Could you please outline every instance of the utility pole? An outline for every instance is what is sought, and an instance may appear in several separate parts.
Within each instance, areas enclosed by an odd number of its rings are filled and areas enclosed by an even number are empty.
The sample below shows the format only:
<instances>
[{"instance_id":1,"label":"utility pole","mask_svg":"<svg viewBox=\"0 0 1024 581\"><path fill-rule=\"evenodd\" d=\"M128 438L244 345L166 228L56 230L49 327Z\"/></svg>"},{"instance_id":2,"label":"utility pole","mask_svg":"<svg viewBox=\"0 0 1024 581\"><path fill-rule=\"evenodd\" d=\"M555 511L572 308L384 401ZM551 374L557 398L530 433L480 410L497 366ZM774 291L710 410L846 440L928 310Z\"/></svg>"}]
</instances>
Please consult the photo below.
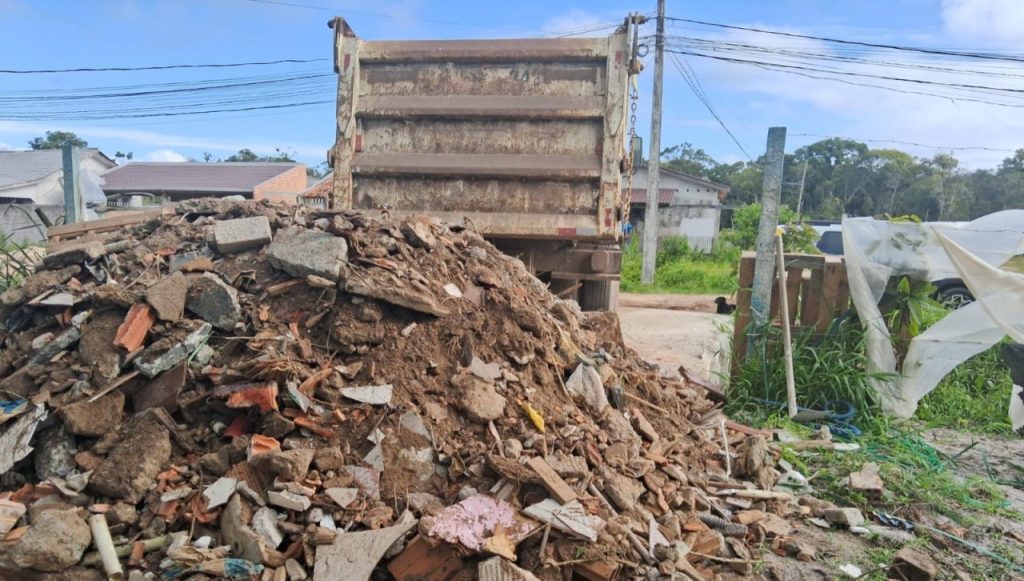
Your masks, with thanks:
<instances>
[{"instance_id":1,"label":"utility pole","mask_svg":"<svg viewBox=\"0 0 1024 581\"><path fill-rule=\"evenodd\" d=\"M802 200L804 192L806 174L808 167L808 159L805 159L804 166L802 171L797 206L796 211L797 221L802 223Z\"/></svg>"},{"instance_id":2,"label":"utility pole","mask_svg":"<svg viewBox=\"0 0 1024 581\"><path fill-rule=\"evenodd\" d=\"M762 333L767 325L772 292L776 237L783 172L786 127L773 127L768 130L766 159L761 202L761 213L755 249L756 253L751 303L752 330L757 333Z\"/></svg>"},{"instance_id":3,"label":"utility pole","mask_svg":"<svg viewBox=\"0 0 1024 581\"><path fill-rule=\"evenodd\" d=\"M69 224L84 221L84 208L78 182L79 170L79 148L72 145L64 145L62 149L63 157L63 182L64 204L64 223Z\"/></svg>"},{"instance_id":4,"label":"utility pole","mask_svg":"<svg viewBox=\"0 0 1024 581\"><path fill-rule=\"evenodd\" d=\"M660 140L661 134L665 28L665 0L658 0L657 32L655 50L655 65L653 87L651 129L648 166L648 176L644 227L642 283L646 285L653 284L656 265L656 257L658 242L658 197L660 182Z\"/></svg>"}]
</instances>

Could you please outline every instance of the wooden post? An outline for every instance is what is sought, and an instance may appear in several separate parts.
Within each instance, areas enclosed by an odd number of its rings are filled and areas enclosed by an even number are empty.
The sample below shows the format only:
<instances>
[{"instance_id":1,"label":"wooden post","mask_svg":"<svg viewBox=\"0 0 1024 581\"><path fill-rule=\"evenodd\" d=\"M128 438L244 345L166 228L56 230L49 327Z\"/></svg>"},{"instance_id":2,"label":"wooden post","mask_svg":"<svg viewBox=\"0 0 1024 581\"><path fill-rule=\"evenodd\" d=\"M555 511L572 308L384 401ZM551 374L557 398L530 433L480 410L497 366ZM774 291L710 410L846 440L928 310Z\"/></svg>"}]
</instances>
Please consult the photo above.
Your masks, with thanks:
<instances>
[{"instance_id":1,"label":"wooden post","mask_svg":"<svg viewBox=\"0 0 1024 581\"><path fill-rule=\"evenodd\" d=\"M776 236L777 245L776 250L778 279L779 303L781 311L781 324L783 331L788 413L789 417L793 418L798 412L795 390L792 345L789 312L789 304L787 296L787 287L785 263L782 233L778 232Z\"/></svg>"}]
</instances>

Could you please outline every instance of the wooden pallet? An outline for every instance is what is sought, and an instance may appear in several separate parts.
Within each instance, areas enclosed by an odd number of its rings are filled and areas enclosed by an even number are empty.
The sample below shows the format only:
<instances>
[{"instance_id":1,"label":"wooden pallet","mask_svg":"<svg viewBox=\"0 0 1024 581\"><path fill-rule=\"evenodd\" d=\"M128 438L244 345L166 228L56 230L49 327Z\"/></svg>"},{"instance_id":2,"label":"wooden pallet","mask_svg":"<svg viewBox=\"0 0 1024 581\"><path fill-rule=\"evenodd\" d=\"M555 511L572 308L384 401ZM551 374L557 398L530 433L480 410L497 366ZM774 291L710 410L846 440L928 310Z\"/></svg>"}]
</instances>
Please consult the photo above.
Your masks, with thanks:
<instances>
[{"instance_id":1,"label":"wooden pallet","mask_svg":"<svg viewBox=\"0 0 1024 581\"><path fill-rule=\"evenodd\" d=\"M847 310L850 298L845 264L842 257L787 253L783 256L786 267L786 285L790 323L795 334L813 328L816 333L824 333L835 318ZM737 294L737 313L734 327L733 350L733 372L747 355L747 333L751 320L751 290L754 274L755 252L745 251L742 255L739 267L739 290ZM779 314L777 272L773 277L770 319L775 327L780 325Z\"/></svg>"},{"instance_id":2,"label":"wooden pallet","mask_svg":"<svg viewBox=\"0 0 1024 581\"><path fill-rule=\"evenodd\" d=\"M88 236L110 232L133 226L154 218L158 218L165 214L174 212L173 207L159 209L119 212L108 218L52 227L48 229L48 250L61 244L74 240L78 240Z\"/></svg>"}]
</instances>

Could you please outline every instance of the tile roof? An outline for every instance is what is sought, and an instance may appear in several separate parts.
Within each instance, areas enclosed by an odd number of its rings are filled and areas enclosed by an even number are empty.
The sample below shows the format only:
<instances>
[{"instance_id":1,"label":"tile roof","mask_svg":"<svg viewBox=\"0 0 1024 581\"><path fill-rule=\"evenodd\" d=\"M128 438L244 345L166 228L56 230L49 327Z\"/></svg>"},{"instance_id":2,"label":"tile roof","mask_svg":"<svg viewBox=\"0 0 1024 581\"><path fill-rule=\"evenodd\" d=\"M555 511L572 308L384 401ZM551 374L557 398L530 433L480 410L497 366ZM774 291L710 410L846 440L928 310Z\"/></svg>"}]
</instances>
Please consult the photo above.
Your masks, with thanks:
<instances>
[{"instance_id":1,"label":"tile roof","mask_svg":"<svg viewBox=\"0 0 1024 581\"><path fill-rule=\"evenodd\" d=\"M302 195L302 197L309 198L326 198L330 196L333 185L333 172L329 172L327 175L308 188Z\"/></svg>"},{"instance_id":2,"label":"tile roof","mask_svg":"<svg viewBox=\"0 0 1024 581\"><path fill-rule=\"evenodd\" d=\"M43 149L41 150L9 151L0 151L0 189L5 189L41 180L54 173L61 170L63 166L62 149ZM99 154L97 149L85 149L89 156Z\"/></svg>"},{"instance_id":3,"label":"tile roof","mask_svg":"<svg viewBox=\"0 0 1024 581\"><path fill-rule=\"evenodd\" d=\"M646 205L646 189L637 188L633 188L630 193L630 204L635 205ZM659 189L658 194L658 202L659 206L665 206L670 205L676 190L668 189Z\"/></svg>"},{"instance_id":4,"label":"tile roof","mask_svg":"<svg viewBox=\"0 0 1024 581\"><path fill-rule=\"evenodd\" d=\"M298 163L242 162L197 163L157 162L136 162L120 166L104 174L105 183L103 188L106 193L143 192L155 193L162 192L202 192L249 193L260 184L302 164Z\"/></svg>"}]
</instances>

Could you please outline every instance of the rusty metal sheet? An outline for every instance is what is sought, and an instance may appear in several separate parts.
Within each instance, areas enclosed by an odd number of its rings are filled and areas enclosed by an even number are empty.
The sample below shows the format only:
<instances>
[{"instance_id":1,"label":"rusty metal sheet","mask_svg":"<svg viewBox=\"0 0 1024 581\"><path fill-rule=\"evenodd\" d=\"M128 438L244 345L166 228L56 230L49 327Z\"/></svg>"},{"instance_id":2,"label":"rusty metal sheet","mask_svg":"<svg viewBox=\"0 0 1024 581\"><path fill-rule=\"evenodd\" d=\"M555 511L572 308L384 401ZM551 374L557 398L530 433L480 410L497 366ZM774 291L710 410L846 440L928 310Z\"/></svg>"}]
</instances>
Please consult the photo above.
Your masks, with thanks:
<instances>
[{"instance_id":1,"label":"rusty metal sheet","mask_svg":"<svg viewBox=\"0 0 1024 581\"><path fill-rule=\"evenodd\" d=\"M602 167L600 156L560 155L512 155L490 154L432 153L357 153L352 159L352 172L354 176L367 175L406 175L476 177L514 177L535 179L562 180L595 179L600 177Z\"/></svg>"},{"instance_id":2,"label":"rusty metal sheet","mask_svg":"<svg viewBox=\"0 0 1024 581\"><path fill-rule=\"evenodd\" d=\"M526 182L522 180L494 179L429 178L417 177L403 178L359 176L354 185L354 204L356 208L373 209L386 205L392 209L426 212L457 212L462 211L566 214L593 215L597 206L597 200L591 184L587 182L544 181Z\"/></svg>"},{"instance_id":3,"label":"rusty metal sheet","mask_svg":"<svg viewBox=\"0 0 1024 581\"><path fill-rule=\"evenodd\" d=\"M436 63L365 64L360 70L360 94L364 96L373 95L525 95L574 97L601 96L607 84L605 77L606 70L587 62L549 62L545 63L521 62L495 62L486 64Z\"/></svg>"},{"instance_id":4,"label":"rusty metal sheet","mask_svg":"<svg viewBox=\"0 0 1024 581\"><path fill-rule=\"evenodd\" d=\"M403 118L426 117L449 117L453 118L480 117L503 119L559 119L602 118L604 114L604 98L596 97L532 96L462 95L456 96L389 95L361 97L356 116L367 117L399 117Z\"/></svg>"},{"instance_id":5,"label":"rusty metal sheet","mask_svg":"<svg viewBox=\"0 0 1024 581\"><path fill-rule=\"evenodd\" d=\"M600 152L604 132L600 122L591 120L566 120L541 124L519 120L463 119L425 119L410 123L402 119L363 119L361 132L362 138L361 151L369 153L392 153L411 152L434 153L527 154L541 152L557 155L593 155Z\"/></svg>"},{"instance_id":6,"label":"rusty metal sheet","mask_svg":"<svg viewBox=\"0 0 1024 581\"><path fill-rule=\"evenodd\" d=\"M377 41L362 42L360 58L364 63L413 61L420 62L433 62L455 60L474 62L490 61L598 60L602 62L608 53L608 41L604 38L578 38L561 39L451 40Z\"/></svg>"}]
</instances>

